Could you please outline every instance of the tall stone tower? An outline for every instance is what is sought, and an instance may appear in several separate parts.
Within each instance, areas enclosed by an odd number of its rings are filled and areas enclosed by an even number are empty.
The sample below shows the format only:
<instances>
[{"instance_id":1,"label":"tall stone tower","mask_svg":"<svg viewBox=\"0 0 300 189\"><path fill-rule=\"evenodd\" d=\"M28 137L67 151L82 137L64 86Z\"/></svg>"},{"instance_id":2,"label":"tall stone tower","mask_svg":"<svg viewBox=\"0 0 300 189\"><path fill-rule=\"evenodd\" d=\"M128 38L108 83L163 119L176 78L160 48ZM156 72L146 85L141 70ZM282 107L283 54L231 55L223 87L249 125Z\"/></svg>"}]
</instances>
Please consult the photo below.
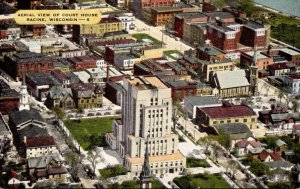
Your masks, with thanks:
<instances>
[{"instance_id":1,"label":"tall stone tower","mask_svg":"<svg viewBox=\"0 0 300 189\"><path fill-rule=\"evenodd\" d=\"M150 175L159 175L167 173L173 173L183 171L186 165L186 159L178 149L178 137L171 129L173 125L172 122L172 106L171 89L164 84L156 76L141 76L137 77L131 77L124 80L124 88L122 106L122 126L118 127L113 134L115 136L110 139L113 140L118 136L118 144L116 144L116 148L124 159L124 165L131 172L132 176L138 177L143 170L145 161L150 164ZM147 151L146 161L144 156Z\"/></svg>"},{"instance_id":2,"label":"tall stone tower","mask_svg":"<svg viewBox=\"0 0 300 189\"><path fill-rule=\"evenodd\" d=\"M28 95L27 87L25 81L25 76L23 76L22 87L21 85L20 92L20 99L18 107L19 111L26 110L30 110Z\"/></svg>"},{"instance_id":3,"label":"tall stone tower","mask_svg":"<svg viewBox=\"0 0 300 189\"><path fill-rule=\"evenodd\" d=\"M148 139L147 141L146 150L144 158L144 162L141 173L140 174L140 189L150 189L152 188L151 181L151 174L150 169L149 156L148 143Z\"/></svg>"},{"instance_id":4,"label":"tall stone tower","mask_svg":"<svg viewBox=\"0 0 300 189\"><path fill-rule=\"evenodd\" d=\"M249 68L249 75L250 91L250 95L254 95L253 96L257 95L257 87L258 89L257 85L258 71L257 65L256 61L257 63L257 51L256 47L255 47L253 55L253 58L251 66Z\"/></svg>"}]
</instances>

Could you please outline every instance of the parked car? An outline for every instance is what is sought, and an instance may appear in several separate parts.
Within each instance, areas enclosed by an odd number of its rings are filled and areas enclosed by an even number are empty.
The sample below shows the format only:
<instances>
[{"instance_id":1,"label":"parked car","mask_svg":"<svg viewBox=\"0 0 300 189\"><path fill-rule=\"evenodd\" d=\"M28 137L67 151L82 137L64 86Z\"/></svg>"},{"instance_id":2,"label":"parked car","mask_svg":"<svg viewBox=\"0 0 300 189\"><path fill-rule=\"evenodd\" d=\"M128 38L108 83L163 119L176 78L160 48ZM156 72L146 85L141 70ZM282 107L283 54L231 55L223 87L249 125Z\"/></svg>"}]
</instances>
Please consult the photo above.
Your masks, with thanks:
<instances>
[{"instance_id":1,"label":"parked car","mask_svg":"<svg viewBox=\"0 0 300 189\"><path fill-rule=\"evenodd\" d=\"M103 115L99 112L95 114L98 116L100 116Z\"/></svg>"},{"instance_id":2,"label":"parked car","mask_svg":"<svg viewBox=\"0 0 300 189\"><path fill-rule=\"evenodd\" d=\"M89 113L86 115L90 116L94 116L94 114L93 113Z\"/></svg>"},{"instance_id":3,"label":"parked car","mask_svg":"<svg viewBox=\"0 0 300 189\"><path fill-rule=\"evenodd\" d=\"M111 113L109 112L105 112L104 115L111 115Z\"/></svg>"}]
</instances>

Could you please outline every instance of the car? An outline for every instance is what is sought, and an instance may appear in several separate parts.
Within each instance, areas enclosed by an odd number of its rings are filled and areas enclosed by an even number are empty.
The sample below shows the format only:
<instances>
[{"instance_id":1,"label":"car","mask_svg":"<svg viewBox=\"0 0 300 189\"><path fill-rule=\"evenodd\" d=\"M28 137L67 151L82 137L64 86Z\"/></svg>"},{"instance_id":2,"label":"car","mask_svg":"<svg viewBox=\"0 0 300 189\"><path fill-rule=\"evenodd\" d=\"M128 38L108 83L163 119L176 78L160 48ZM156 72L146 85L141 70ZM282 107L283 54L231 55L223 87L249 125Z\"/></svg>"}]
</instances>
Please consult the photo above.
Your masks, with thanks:
<instances>
[{"instance_id":1,"label":"car","mask_svg":"<svg viewBox=\"0 0 300 189\"><path fill-rule=\"evenodd\" d=\"M99 112L95 114L97 115L95 116L99 116L103 115Z\"/></svg>"},{"instance_id":2,"label":"car","mask_svg":"<svg viewBox=\"0 0 300 189\"><path fill-rule=\"evenodd\" d=\"M87 116L94 116L94 114L92 113L88 113Z\"/></svg>"},{"instance_id":3,"label":"car","mask_svg":"<svg viewBox=\"0 0 300 189\"><path fill-rule=\"evenodd\" d=\"M269 98L271 99L268 101L273 102L271 101L275 102L277 100L273 98Z\"/></svg>"},{"instance_id":4,"label":"car","mask_svg":"<svg viewBox=\"0 0 300 189\"><path fill-rule=\"evenodd\" d=\"M111 113L109 112L105 112L104 115L111 115Z\"/></svg>"},{"instance_id":5,"label":"car","mask_svg":"<svg viewBox=\"0 0 300 189\"><path fill-rule=\"evenodd\" d=\"M66 117L70 118L74 118L74 115L71 114Z\"/></svg>"}]
</instances>

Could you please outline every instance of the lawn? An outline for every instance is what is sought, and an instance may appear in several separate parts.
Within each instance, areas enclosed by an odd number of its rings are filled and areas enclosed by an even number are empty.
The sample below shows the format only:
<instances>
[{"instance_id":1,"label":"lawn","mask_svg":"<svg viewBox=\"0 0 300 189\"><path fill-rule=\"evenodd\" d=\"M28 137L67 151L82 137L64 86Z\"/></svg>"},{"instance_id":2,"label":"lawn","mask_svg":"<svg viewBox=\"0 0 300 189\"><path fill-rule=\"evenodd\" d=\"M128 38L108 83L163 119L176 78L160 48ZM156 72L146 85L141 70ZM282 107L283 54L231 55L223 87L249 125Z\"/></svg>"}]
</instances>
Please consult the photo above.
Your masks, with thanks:
<instances>
[{"instance_id":1,"label":"lawn","mask_svg":"<svg viewBox=\"0 0 300 189\"><path fill-rule=\"evenodd\" d=\"M147 34L143 33L139 33L137 34L132 34L132 37L136 39L137 39L138 42L142 42L144 38L145 39L148 39L152 41L153 43L153 45L161 45L161 41L156 39L152 37Z\"/></svg>"},{"instance_id":2,"label":"lawn","mask_svg":"<svg viewBox=\"0 0 300 189\"><path fill-rule=\"evenodd\" d=\"M117 189L115 188L122 189L139 189L140 187L139 181L132 180L130 181L124 181L121 185L117 183L115 184L108 185L108 189ZM157 189L164 189L165 187L158 181L154 179L152 179L152 188Z\"/></svg>"},{"instance_id":3,"label":"lawn","mask_svg":"<svg viewBox=\"0 0 300 189\"><path fill-rule=\"evenodd\" d=\"M230 186L223 178L220 174L198 174L194 175L188 175L183 177L177 178L176 178L173 180L177 186L182 189L189 188L198 188L196 187L205 188L231 188Z\"/></svg>"},{"instance_id":4,"label":"lawn","mask_svg":"<svg viewBox=\"0 0 300 189\"><path fill-rule=\"evenodd\" d=\"M66 126L83 149L87 150L91 150L92 149L96 146L106 146L105 140L104 137L105 133L113 131L112 130L112 121L118 117L104 117L102 118L94 118L75 120L68 120L64 121L64 122Z\"/></svg>"},{"instance_id":5,"label":"lawn","mask_svg":"<svg viewBox=\"0 0 300 189\"><path fill-rule=\"evenodd\" d=\"M114 177L120 175L125 175L127 172L126 168L120 165L118 165L116 166L107 168L99 170L102 179L108 179L106 178Z\"/></svg>"},{"instance_id":6,"label":"lawn","mask_svg":"<svg viewBox=\"0 0 300 189\"><path fill-rule=\"evenodd\" d=\"M175 60L179 59L184 55L182 53L177 50L170 50L162 52L165 53L163 54ZM181 57L176 57L172 54L177 54L179 56Z\"/></svg>"},{"instance_id":7,"label":"lawn","mask_svg":"<svg viewBox=\"0 0 300 189\"><path fill-rule=\"evenodd\" d=\"M203 159L199 159L188 157L186 162L187 166L187 168L202 167L206 168L211 166L204 160Z\"/></svg>"}]
</instances>

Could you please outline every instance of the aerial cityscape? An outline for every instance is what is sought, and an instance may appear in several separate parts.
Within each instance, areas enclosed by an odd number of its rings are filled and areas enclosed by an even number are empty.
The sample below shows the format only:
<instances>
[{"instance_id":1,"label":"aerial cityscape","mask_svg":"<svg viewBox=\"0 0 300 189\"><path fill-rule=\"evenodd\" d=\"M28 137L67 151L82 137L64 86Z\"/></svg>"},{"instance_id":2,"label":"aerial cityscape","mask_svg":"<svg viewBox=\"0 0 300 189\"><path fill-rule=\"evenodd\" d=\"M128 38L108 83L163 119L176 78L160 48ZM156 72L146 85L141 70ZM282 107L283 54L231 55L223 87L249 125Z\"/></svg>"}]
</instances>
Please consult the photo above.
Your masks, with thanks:
<instances>
[{"instance_id":1,"label":"aerial cityscape","mask_svg":"<svg viewBox=\"0 0 300 189\"><path fill-rule=\"evenodd\" d=\"M0 0L0 189L47 188L170 189L227 188L277 188L291 189L300 188L300 0L275 1L265 0Z\"/></svg>"}]
</instances>

